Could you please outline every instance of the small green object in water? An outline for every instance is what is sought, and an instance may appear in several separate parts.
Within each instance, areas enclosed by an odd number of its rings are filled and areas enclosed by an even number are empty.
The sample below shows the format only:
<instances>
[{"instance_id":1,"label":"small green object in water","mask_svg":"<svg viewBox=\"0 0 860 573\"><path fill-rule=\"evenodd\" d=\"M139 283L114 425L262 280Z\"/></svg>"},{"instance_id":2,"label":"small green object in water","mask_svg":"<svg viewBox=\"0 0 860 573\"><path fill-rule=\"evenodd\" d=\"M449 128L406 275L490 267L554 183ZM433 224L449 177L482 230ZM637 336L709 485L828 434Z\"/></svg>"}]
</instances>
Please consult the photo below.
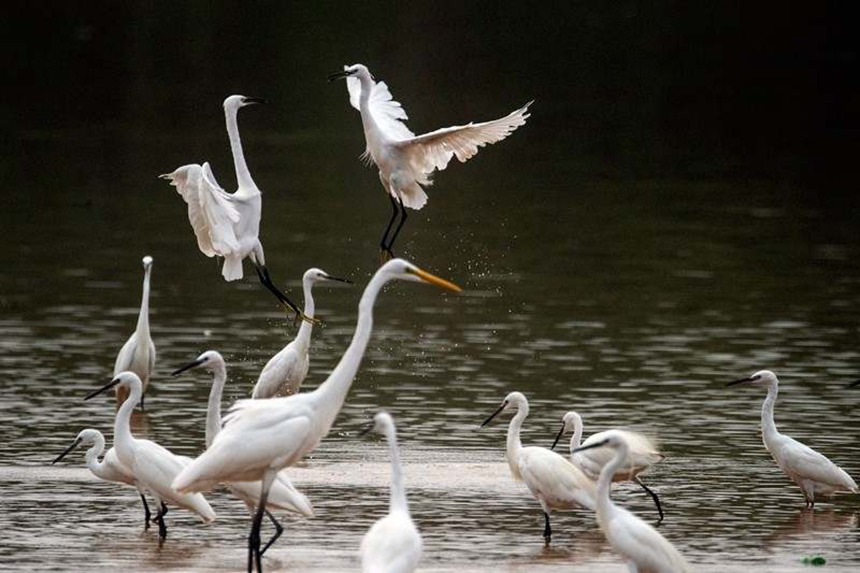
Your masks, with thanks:
<instances>
[{"instance_id":1,"label":"small green object in water","mask_svg":"<svg viewBox=\"0 0 860 573\"><path fill-rule=\"evenodd\" d=\"M826 559L822 556L804 556L801 560L802 563L806 565L818 566L822 566L826 564Z\"/></svg>"}]
</instances>

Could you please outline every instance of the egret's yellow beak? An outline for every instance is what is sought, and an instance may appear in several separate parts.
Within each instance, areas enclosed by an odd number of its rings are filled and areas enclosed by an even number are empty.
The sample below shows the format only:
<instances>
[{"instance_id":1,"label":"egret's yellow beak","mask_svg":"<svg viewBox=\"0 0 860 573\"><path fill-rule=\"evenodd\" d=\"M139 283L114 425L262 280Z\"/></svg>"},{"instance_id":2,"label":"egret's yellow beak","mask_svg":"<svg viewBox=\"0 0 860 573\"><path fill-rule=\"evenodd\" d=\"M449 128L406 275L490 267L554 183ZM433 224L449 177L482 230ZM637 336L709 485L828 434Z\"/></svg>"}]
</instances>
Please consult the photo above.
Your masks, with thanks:
<instances>
[{"instance_id":1,"label":"egret's yellow beak","mask_svg":"<svg viewBox=\"0 0 860 573\"><path fill-rule=\"evenodd\" d=\"M422 270L416 268L409 271L424 281L431 284L456 292L461 292L462 288L453 283Z\"/></svg>"}]
</instances>

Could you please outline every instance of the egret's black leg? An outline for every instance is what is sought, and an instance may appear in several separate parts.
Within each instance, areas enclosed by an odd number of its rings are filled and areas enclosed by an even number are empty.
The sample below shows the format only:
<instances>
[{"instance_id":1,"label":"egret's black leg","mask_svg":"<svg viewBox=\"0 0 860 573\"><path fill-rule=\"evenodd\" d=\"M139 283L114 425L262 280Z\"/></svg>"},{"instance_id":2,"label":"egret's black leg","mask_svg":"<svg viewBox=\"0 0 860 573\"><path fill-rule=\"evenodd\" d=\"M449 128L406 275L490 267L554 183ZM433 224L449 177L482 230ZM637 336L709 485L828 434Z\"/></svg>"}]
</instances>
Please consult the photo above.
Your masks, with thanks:
<instances>
[{"instance_id":1,"label":"egret's black leg","mask_svg":"<svg viewBox=\"0 0 860 573\"><path fill-rule=\"evenodd\" d=\"M168 508L162 501L161 505L161 509L158 513L156 517L156 521L159 527L159 536L161 539L165 539L167 535L167 530L166 525L164 521L164 517L168 512Z\"/></svg>"},{"instance_id":2,"label":"egret's black leg","mask_svg":"<svg viewBox=\"0 0 860 573\"><path fill-rule=\"evenodd\" d=\"M145 530L148 530L150 526L151 513L147 502L145 497L143 493L140 493L140 496L143 503L145 514Z\"/></svg>"},{"instance_id":3,"label":"egret's black leg","mask_svg":"<svg viewBox=\"0 0 860 573\"><path fill-rule=\"evenodd\" d=\"M145 394L142 394L141 396L140 405L141 411L145 411Z\"/></svg>"},{"instance_id":4,"label":"egret's black leg","mask_svg":"<svg viewBox=\"0 0 860 573\"><path fill-rule=\"evenodd\" d=\"M390 240L388 244L387 252L393 257L394 257L392 250L393 245L408 216L404 205L402 199L398 199L400 212L401 216L399 223Z\"/></svg>"},{"instance_id":5,"label":"egret's black leg","mask_svg":"<svg viewBox=\"0 0 860 573\"><path fill-rule=\"evenodd\" d=\"M380 250L384 252L390 252L390 248L387 242L388 235L398 214L398 204L395 198L388 193L392 208L392 214L385 231L380 241Z\"/></svg>"},{"instance_id":6,"label":"egret's black leg","mask_svg":"<svg viewBox=\"0 0 860 573\"><path fill-rule=\"evenodd\" d=\"M265 513L269 519L274 526L276 530L275 534L274 534L263 548L260 553L261 557L265 553L270 546L280 537L283 532L283 527L267 509Z\"/></svg>"},{"instance_id":7,"label":"egret's black leg","mask_svg":"<svg viewBox=\"0 0 860 573\"><path fill-rule=\"evenodd\" d=\"M550 517L548 513L544 512L545 520L545 527L543 536L547 545L550 543L551 537Z\"/></svg>"},{"instance_id":8,"label":"egret's black leg","mask_svg":"<svg viewBox=\"0 0 860 573\"><path fill-rule=\"evenodd\" d=\"M633 481L639 485L650 495L654 502L658 511L660 518L658 523L664 519L664 515L658 495L649 488L637 477Z\"/></svg>"},{"instance_id":9,"label":"egret's black leg","mask_svg":"<svg viewBox=\"0 0 860 573\"><path fill-rule=\"evenodd\" d=\"M263 515L266 513L266 506L269 490L276 474L270 471L264 475L261 486L261 492L256 512L253 519L251 532L248 539L249 545L248 572L252 573L254 563L256 563L257 571L262 573L260 543L261 545L260 533Z\"/></svg>"},{"instance_id":10,"label":"egret's black leg","mask_svg":"<svg viewBox=\"0 0 860 573\"><path fill-rule=\"evenodd\" d=\"M292 310L296 315L296 319L304 318L303 314L295 304L273 284L267 269L264 265L255 265L256 270L261 284L267 288L276 298L279 302Z\"/></svg>"}]
</instances>

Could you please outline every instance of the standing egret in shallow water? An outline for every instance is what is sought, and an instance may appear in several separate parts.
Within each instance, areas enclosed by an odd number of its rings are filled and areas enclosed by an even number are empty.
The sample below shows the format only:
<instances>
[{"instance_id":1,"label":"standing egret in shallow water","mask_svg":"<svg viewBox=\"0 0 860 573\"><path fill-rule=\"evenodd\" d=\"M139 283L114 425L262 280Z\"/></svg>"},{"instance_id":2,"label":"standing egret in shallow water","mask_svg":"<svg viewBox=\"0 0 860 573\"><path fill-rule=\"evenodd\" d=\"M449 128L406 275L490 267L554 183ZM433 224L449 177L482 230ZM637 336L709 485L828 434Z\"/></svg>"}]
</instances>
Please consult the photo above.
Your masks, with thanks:
<instances>
[{"instance_id":1,"label":"standing egret in shallow water","mask_svg":"<svg viewBox=\"0 0 860 573\"><path fill-rule=\"evenodd\" d=\"M308 372L309 364L309 349L312 326L312 322L304 320L295 339L288 344L270 359L264 367L252 392L252 398L257 399L286 396L297 393ZM314 319L315 308L312 289L315 282L329 280L350 283L348 280L331 276L318 268L311 268L304 273L302 282L305 302L304 316Z\"/></svg>"},{"instance_id":2,"label":"standing egret in shallow water","mask_svg":"<svg viewBox=\"0 0 860 573\"><path fill-rule=\"evenodd\" d=\"M801 443L777 431L774 419L774 408L778 393L778 379L772 371L762 370L749 377L730 382L728 386L744 383L767 387L767 396L762 405L761 418L762 434L765 447L771 454L777 464L799 487L805 498L807 507L814 507L816 496L828 498L837 492L860 493L857 484L847 473L821 454Z\"/></svg>"},{"instance_id":3,"label":"standing egret in shallow water","mask_svg":"<svg viewBox=\"0 0 860 573\"><path fill-rule=\"evenodd\" d=\"M208 448L220 431L222 422L220 405L224 386L226 381L226 366L222 356L216 351L206 351L193 361L181 367L171 374L176 376L185 371L202 365L214 375L209 396L205 430L205 440ZM280 472L272 484L267 501L267 508L286 510L308 517L314 517L313 509L308 499L294 488L285 472ZM226 486L235 496L242 500L253 518L260 497L261 481L244 481L240 482L226 482ZM261 556L280 536L284 528L267 509L265 513L276 529L276 533L267 543L261 551Z\"/></svg>"},{"instance_id":4,"label":"standing egret in shallow water","mask_svg":"<svg viewBox=\"0 0 860 573\"><path fill-rule=\"evenodd\" d=\"M155 519L159 526L159 536L164 539L168 533L163 517L167 512L166 501L196 513L205 522L212 522L216 515L204 497L200 493L188 494L179 494L171 488L171 482L191 460L176 456L165 448L149 440L136 439L131 433L130 420L134 405L139 401L142 391L141 380L132 372L122 372L110 382L86 396L86 401L116 386L123 386L129 391L130 396L116 414L114 431L115 447L119 461L130 471L138 485L151 493L155 498L160 509Z\"/></svg>"},{"instance_id":5,"label":"standing egret in shallow water","mask_svg":"<svg viewBox=\"0 0 860 573\"><path fill-rule=\"evenodd\" d=\"M394 423L392 417L383 411L374 416L374 430L384 435L388 441L391 463L390 508L387 515L375 522L363 538L360 549L363 573L412 573L416 568L421 557L422 543L421 537L410 516L405 492Z\"/></svg>"},{"instance_id":6,"label":"standing egret in shallow water","mask_svg":"<svg viewBox=\"0 0 860 573\"><path fill-rule=\"evenodd\" d=\"M385 82L376 83L368 68L361 64L355 64L329 77L329 81L346 77L351 106L360 111L367 146L363 158L377 165L382 185L389 197L392 207L392 215L380 242L381 254L393 258L392 247L407 217L406 208L420 210L428 199L422 187L431 185L431 175L436 170L444 170L452 157L456 156L461 163L476 155L480 147L500 141L526 122L530 102L505 117L486 122L443 128L416 137L402 122L409 118L400 103L394 100ZM399 212L401 219L392 236L387 238Z\"/></svg>"},{"instance_id":7,"label":"standing egret in shallow water","mask_svg":"<svg viewBox=\"0 0 860 573\"><path fill-rule=\"evenodd\" d=\"M95 429L84 429L77 436L70 446L65 450L53 461L52 465L58 462L79 445L93 445L86 452L86 463L89 470L97 477L104 481L122 483L133 486L137 489L144 507L145 515L145 529L149 528L151 514L143 490L129 469L120 462L114 448L109 448L102 461L98 460L105 447L105 439L101 432Z\"/></svg>"},{"instance_id":8,"label":"standing egret in shallow water","mask_svg":"<svg viewBox=\"0 0 860 573\"><path fill-rule=\"evenodd\" d=\"M209 257L220 256L224 258L222 274L227 282L243 278L242 260L247 257L254 263L260 282L275 295L278 301L295 312L297 317L305 318L295 304L273 284L266 267L263 248L259 238L259 228L262 208L261 193L252 178L244 157L237 122L237 113L240 108L248 105L266 103L264 99L233 95L225 99L223 104L239 190L232 194L225 192L217 182L208 162L185 165L168 174L159 175L174 185L188 205L188 217L197 238L199 250Z\"/></svg>"},{"instance_id":9,"label":"standing egret in shallow water","mask_svg":"<svg viewBox=\"0 0 860 573\"><path fill-rule=\"evenodd\" d=\"M143 388L140 403L142 409L144 409L145 395L154 366L156 358L155 347L150 334L149 317L150 279L153 262L152 256L145 256L142 260L144 271L143 290L138 320L135 332L128 339L116 357L113 377L124 371L132 371L142 380ZM115 391L118 408L128 396L127 390L117 387Z\"/></svg>"},{"instance_id":10,"label":"standing egret in shallow water","mask_svg":"<svg viewBox=\"0 0 860 573\"><path fill-rule=\"evenodd\" d=\"M623 471L630 458L631 453L625 438L628 433L610 429L602 439L575 449L575 454L600 448L615 449L614 457L601 469L598 481L596 507L598 523L605 536L615 550L627 561L629 570L633 573L680 573L692 571L691 567L673 545L668 541L654 528L630 512L614 504L610 498L610 487L618 472Z\"/></svg>"},{"instance_id":11,"label":"standing egret in shallow water","mask_svg":"<svg viewBox=\"0 0 860 573\"><path fill-rule=\"evenodd\" d=\"M449 282L434 276L401 259L394 259L380 267L367 285L359 303L357 324L352 341L339 362L326 380L315 391L266 400L240 400L232 407L224 419L223 427L209 448L174 479L173 488L180 492L207 490L224 481L263 481L262 491L249 539L248 570L255 564L261 571L260 527L269 490L279 470L293 465L313 450L327 434L342 406L361 362L373 328L373 306L382 287L391 280L425 282L456 291L462 290Z\"/></svg>"},{"instance_id":12,"label":"standing egret in shallow water","mask_svg":"<svg viewBox=\"0 0 860 573\"><path fill-rule=\"evenodd\" d=\"M633 481L642 487L652 498L657 508L661 522L664 517L659 497L639 479L639 474L665 458L645 435L633 432L621 430L612 430L624 437L628 447L628 458L617 473L613 477L613 482ZM583 424L581 416L571 410L564 415L561 428L550 449L554 449L559 440L566 431L573 430L573 435L570 442L570 458L573 464L580 468L589 478L596 481L603 467L613 459L613 455L607 448L590 449L573 453L580 445L583 432ZM600 432L589 437L582 445L589 445L603 440L608 432Z\"/></svg>"},{"instance_id":13,"label":"standing egret in shallow water","mask_svg":"<svg viewBox=\"0 0 860 573\"><path fill-rule=\"evenodd\" d=\"M516 481L523 481L540 504L543 510L545 519L544 538L548 545L551 539L550 514L553 509L564 510L583 508L594 509L596 490L594 482L579 469L562 456L548 449L534 446L523 448L520 438L520 430L529 410L528 402L524 395L519 392L511 392L504 400L501 406L480 425L485 426L502 411L512 408L518 410L510 423L507 435L506 455L512 475Z\"/></svg>"}]
</instances>

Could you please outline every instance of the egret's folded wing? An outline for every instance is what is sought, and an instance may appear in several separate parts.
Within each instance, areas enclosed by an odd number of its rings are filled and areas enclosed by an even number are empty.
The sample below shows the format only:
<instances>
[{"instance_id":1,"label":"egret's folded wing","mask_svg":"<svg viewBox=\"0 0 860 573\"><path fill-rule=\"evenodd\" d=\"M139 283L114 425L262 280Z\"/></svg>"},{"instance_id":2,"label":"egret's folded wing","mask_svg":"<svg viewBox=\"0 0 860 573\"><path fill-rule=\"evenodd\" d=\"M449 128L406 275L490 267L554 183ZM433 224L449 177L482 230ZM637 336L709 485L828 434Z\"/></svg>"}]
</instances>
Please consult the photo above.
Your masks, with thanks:
<instances>
[{"instance_id":1,"label":"egret's folded wing","mask_svg":"<svg viewBox=\"0 0 860 573\"><path fill-rule=\"evenodd\" d=\"M505 138L518 127L526 123L528 109L532 101L521 108L504 117L492 121L445 128L416 137L398 142L398 146L406 152L413 169L425 174L445 169L450 160L455 155L460 162L465 162L476 154L480 147L497 142Z\"/></svg>"},{"instance_id":2,"label":"egret's folded wing","mask_svg":"<svg viewBox=\"0 0 860 573\"><path fill-rule=\"evenodd\" d=\"M791 445L784 446L780 465L784 464L784 468L801 477L829 484L841 484L849 489L856 490L857 486L853 479L843 470L822 454L797 441L792 439Z\"/></svg>"}]
</instances>

